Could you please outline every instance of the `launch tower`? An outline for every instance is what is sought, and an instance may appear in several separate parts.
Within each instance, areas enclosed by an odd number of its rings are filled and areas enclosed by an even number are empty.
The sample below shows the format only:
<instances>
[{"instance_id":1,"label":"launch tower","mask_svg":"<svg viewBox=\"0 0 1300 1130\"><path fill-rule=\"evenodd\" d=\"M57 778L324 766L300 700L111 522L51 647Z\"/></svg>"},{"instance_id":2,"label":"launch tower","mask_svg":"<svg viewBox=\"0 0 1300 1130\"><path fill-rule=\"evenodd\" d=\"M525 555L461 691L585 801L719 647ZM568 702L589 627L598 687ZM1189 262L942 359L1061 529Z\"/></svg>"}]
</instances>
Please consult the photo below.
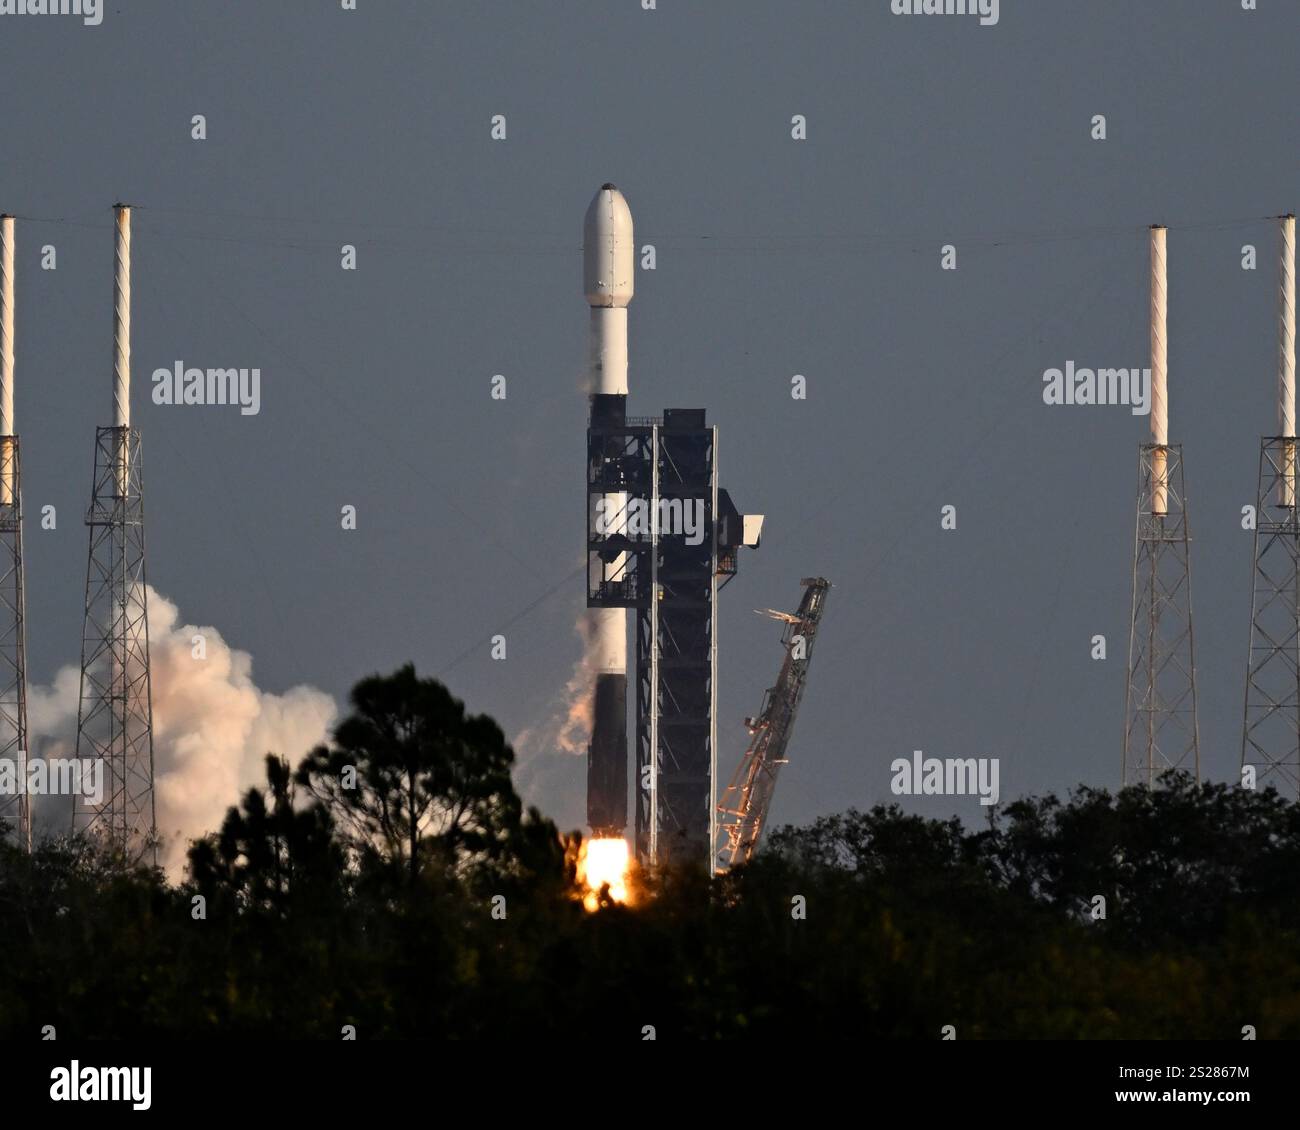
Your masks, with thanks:
<instances>
[{"instance_id":1,"label":"launch tower","mask_svg":"<svg viewBox=\"0 0 1300 1130\"><path fill-rule=\"evenodd\" d=\"M635 248L630 210L620 192L607 183L589 207L584 233L585 292L592 309L592 390L587 443L588 654L597 676L588 767L588 819L595 836L621 836L627 824L626 612L636 615L636 703L635 846L641 864L694 861L713 869L717 829L714 784L716 776L717 594L736 572L738 547L758 545L762 516L740 514L717 480L718 433L700 409L669 409L660 417L627 417L627 304L632 297ZM684 515L695 517L687 530Z\"/></svg>"}]
</instances>

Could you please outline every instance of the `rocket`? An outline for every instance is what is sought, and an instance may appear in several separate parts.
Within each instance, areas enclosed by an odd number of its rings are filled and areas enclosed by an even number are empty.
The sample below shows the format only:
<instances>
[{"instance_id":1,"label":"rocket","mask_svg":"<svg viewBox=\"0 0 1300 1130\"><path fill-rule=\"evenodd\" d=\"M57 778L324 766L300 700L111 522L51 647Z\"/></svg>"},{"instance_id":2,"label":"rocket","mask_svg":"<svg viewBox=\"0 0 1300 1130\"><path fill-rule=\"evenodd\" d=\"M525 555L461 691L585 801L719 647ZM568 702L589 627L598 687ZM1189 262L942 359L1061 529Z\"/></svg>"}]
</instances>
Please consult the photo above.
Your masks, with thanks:
<instances>
[{"instance_id":1,"label":"rocket","mask_svg":"<svg viewBox=\"0 0 1300 1130\"><path fill-rule=\"evenodd\" d=\"M635 252L632 216L624 196L613 184L602 185L587 210L584 223L584 293L590 308L588 372L591 416L619 424L625 419L628 388L627 314L634 291ZM605 607L586 609L587 662L595 677L591 740L588 751L587 819L594 837L622 836L627 823L627 609ZM616 534L626 515L627 494L592 495L589 505L601 508L605 528ZM606 577L622 575L626 558L619 557L606 564ZM600 570L599 560L591 568Z\"/></svg>"}]
</instances>

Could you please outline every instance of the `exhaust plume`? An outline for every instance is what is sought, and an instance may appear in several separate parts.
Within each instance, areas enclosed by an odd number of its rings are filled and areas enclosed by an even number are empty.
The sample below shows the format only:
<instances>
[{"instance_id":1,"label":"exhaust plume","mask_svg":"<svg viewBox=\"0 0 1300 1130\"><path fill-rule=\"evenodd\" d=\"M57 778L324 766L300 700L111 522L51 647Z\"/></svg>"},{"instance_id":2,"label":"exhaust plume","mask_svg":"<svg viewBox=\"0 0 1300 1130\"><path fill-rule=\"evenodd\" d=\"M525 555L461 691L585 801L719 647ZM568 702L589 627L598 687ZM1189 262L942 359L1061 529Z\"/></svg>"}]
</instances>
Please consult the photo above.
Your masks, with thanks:
<instances>
[{"instance_id":1,"label":"exhaust plume","mask_svg":"<svg viewBox=\"0 0 1300 1130\"><path fill-rule=\"evenodd\" d=\"M575 663L571 674L564 687L562 702L545 722L522 730L512 743L520 759L559 751L568 754L586 754L591 737L593 718L593 691L596 673L590 658L591 628L590 618L583 614L575 625L575 629L584 639L583 653Z\"/></svg>"},{"instance_id":2,"label":"exhaust plume","mask_svg":"<svg viewBox=\"0 0 1300 1130\"><path fill-rule=\"evenodd\" d=\"M278 695L258 689L252 678L252 655L229 646L216 628L182 623L176 604L148 588L148 625L152 671L155 796L162 866L172 881L181 877L190 840L219 828L225 812L249 788L265 786L263 764L266 753L276 753L296 764L314 745L326 741L338 711L332 696L303 684ZM75 755L80 672L75 664L61 667L50 687L32 686L29 691L29 733L35 756L70 757ZM61 834L68 829L69 798L38 797L35 817L43 834Z\"/></svg>"}]
</instances>

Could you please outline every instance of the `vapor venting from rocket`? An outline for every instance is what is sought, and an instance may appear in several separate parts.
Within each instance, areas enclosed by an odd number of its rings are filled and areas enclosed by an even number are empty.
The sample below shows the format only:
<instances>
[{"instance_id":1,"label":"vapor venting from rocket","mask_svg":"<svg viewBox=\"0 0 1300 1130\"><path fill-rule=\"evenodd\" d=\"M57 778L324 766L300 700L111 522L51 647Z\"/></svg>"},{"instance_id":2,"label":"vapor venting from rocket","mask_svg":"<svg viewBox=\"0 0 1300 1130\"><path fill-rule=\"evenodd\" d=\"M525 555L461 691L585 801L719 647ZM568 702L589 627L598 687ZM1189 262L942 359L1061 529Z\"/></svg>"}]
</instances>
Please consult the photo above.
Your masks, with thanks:
<instances>
[{"instance_id":1,"label":"vapor venting from rocket","mask_svg":"<svg viewBox=\"0 0 1300 1130\"><path fill-rule=\"evenodd\" d=\"M313 746L326 741L338 710L332 696L309 686L295 686L281 695L262 691L252 679L252 656L228 645L216 628L182 623L177 606L151 588L148 593L148 625L151 649L157 826L163 841L160 862L172 880L181 878L189 840L218 829L226 811L250 788L264 786L264 757L271 752L298 762ZM35 752L48 758L70 756L75 748L80 668L70 664L61 668L51 686L29 688L29 727ZM42 834L67 832L67 809L57 809L56 802L67 798L38 797L35 818Z\"/></svg>"},{"instance_id":2,"label":"vapor venting from rocket","mask_svg":"<svg viewBox=\"0 0 1300 1130\"><path fill-rule=\"evenodd\" d=\"M514 738L512 745L521 757L543 755L557 751L573 755L586 753L591 739L593 720L593 696L596 672L591 663L590 640L590 618L584 613L575 626L583 641L583 651L565 685L561 703L545 722L525 728Z\"/></svg>"},{"instance_id":3,"label":"vapor venting from rocket","mask_svg":"<svg viewBox=\"0 0 1300 1130\"><path fill-rule=\"evenodd\" d=\"M586 653L579 661L565 687L566 705L561 724L556 735L555 746L564 753L577 754L584 752L591 742L594 715L593 704L594 673L590 668Z\"/></svg>"}]
</instances>

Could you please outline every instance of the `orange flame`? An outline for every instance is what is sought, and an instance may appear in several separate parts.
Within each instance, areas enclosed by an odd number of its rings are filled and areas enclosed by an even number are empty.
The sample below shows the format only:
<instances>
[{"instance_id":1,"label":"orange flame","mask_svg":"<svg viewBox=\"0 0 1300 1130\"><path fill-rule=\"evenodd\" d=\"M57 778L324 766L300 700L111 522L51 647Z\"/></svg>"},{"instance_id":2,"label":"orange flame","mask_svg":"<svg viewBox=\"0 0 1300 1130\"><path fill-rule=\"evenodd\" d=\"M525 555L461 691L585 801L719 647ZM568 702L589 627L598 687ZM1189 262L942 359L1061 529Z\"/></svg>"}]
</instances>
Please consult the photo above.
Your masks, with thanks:
<instances>
[{"instance_id":1,"label":"orange flame","mask_svg":"<svg viewBox=\"0 0 1300 1130\"><path fill-rule=\"evenodd\" d=\"M628 902L629 849L627 842L620 837L602 837L589 840L584 843L578 862L578 878L587 887L582 901L587 910L594 911L600 907L602 889L607 888L609 900L620 903Z\"/></svg>"}]
</instances>

